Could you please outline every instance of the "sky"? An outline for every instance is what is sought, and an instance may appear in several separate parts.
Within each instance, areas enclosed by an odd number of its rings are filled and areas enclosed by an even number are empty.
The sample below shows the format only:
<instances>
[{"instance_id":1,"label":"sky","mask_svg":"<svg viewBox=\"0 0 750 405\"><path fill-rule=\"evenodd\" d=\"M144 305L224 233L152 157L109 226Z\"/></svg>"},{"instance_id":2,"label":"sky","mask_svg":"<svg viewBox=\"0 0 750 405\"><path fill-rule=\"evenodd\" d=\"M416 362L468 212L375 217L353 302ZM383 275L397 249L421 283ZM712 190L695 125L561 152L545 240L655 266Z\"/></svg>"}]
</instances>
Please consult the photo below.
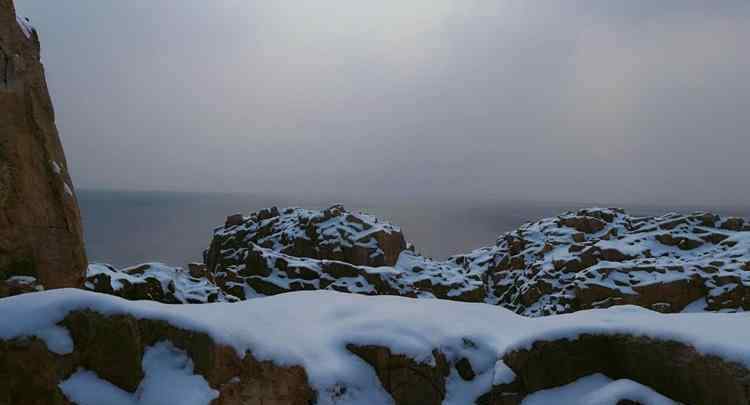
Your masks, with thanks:
<instances>
[{"instance_id":1,"label":"sky","mask_svg":"<svg viewBox=\"0 0 750 405\"><path fill-rule=\"evenodd\" d=\"M216 0L15 0L20 14L30 17L42 38L43 58L70 170L78 188L279 193L408 201L422 199L598 201L616 204L750 204L750 51L750 3L746 0L701 1L685 0L569 1L365 0Z\"/></svg>"}]
</instances>

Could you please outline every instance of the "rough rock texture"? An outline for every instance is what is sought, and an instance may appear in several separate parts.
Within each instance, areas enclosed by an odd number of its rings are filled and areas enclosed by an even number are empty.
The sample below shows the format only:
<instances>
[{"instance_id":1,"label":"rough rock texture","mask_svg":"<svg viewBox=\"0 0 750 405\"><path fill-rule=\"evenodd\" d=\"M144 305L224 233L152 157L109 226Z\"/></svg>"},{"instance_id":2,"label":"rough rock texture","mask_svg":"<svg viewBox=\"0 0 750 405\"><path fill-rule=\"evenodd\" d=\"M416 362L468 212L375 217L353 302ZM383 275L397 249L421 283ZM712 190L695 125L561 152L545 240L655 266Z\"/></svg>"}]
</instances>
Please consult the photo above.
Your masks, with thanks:
<instances>
[{"instance_id":1,"label":"rough rock texture","mask_svg":"<svg viewBox=\"0 0 750 405\"><path fill-rule=\"evenodd\" d=\"M116 295L131 300L149 300L172 304L184 304L218 302L234 302L238 299L219 288L200 271L201 266L192 266L189 273L178 267L171 267L156 263L148 263L118 270L111 266L103 264L91 264L88 269L84 288L93 291Z\"/></svg>"},{"instance_id":2,"label":"rough rock texture","mask_svg":"<svg viewBox=\"0 0 750 405\"><path fill-rule=\"evenodd\" d=\"M257 361L250 351L241 357L230 347L215 343L207 334L178 328L163 321L140 319L127 315L106 316L96 312L85 310L70 313L60 324L70 332L75 348L71 354L61 355L50 352L40 339L26 338L0 342L0 404L36 404L71 405L58 386L79 369L93 371L101 378L128 392L135 392L144 375L141 364L145 349L161 341L168 341L188 355L195 365L195 373L200 375L220 394L211 405L264 405L268 404L307 405L316 403L317 393L311 388L305 369L292 365L281 366L269 361ZM526 395L539 390L564 385L590 374L602 373L614 379L627 378L649 386L663 394L687 404L705 404L726 405L750 404L750 370L738 364L702 354L684 343L629 335L582 335L573 340L537 341L529 347L506 353L501 359L515 374L515 379L498 384L476 400L479 405L518 405ZM396 405L439 404L445 399L446 383L451 367L463 368L461 359L452 365L440 350L449 348L435 348L432 359L418 361L393 352L388 347L347 345L348 350L361 358L373 368L384 389L391 395ZM339 386L340 394L345 397L347 386Z\"/></svg>"},{"instance_id":3,"label":"rough rock texture","mask_svg":"<svg viewBox=\"0 0 750 405\"><path fill-rule=\"evenodd\" d=\"M388 347L370 346L361 347L349 345L348 350L362 358L375 369L377 375L382 385L398 405L441 405L445 397L445 381L450 371L448 362L443 354L436 349L433 353L433 361L429 363L416 361L406 356L393 354Z\"/></svg>"},{"instance_id":4,"label":"rough rock texture","mask_svg":"<svg viewBox=\"0 0 750 405\"><path fill-rule=\"evenodd\" d=\"M398 227L366 214L349 212L338 204L325 210L315 211L291 208L280 211L275 208L263 210L246 217L230 215L225 226L216 230L209 250L205 253L208 271L217 285L227 293L242 299L272 295L290 291L324 289L375 295L399 295L412 297L439 298L478 302L484 299L484 287L479 275L469 274L461 267L424 258L409 250Z\"/></svg>"},{"instance_id":5,"label":"rough rock texture","mask_svg":"<svg viewBox=\"0 0 750 405\"><path fill-rule=\"evenodd\" d=\"M76 349L69 355L59 355L48 351L44 343L37 339L18 339L7 342L0 340L0 392L0 404L33 404L70 405L58 385L79 369L93 371L101 378L128 392L135 392L144 375L141 362L146 348L160 341L166 340L187 353L195 365L195 372L203 376L210 385L221 394L211 405L309 405L316 402L317 394L309 385L306 371L298 366L279 366L269 361L257 361L249 352L242 358L231 348L217 344L207 335L174 327L162 321L138 319L128 315L105 316L93 311L78 311L68 315L60 324L69 331ZM431 364L416 361L406 356L392 354L389 348L372 346L360 347L351 345L347 348L373 367L384 388L392 397L397 405L441 404L445 396L445 385L450 366L444 355L436 349L433 354L434 360ZM341 395L345 395L347 387L340 386Z\"/></svg>"},{"instance_id":6,"label":"rough rock texture","mask_svg":"<svg viewBox=\"0 0 750 405\"><path fill-rule=\"evenodd\" d=\"M73 372L72 365L68 358L56 355L48 351L43 341L36 339L20 339L9 341L0 341L0 404L4 405L25 404L31 405L70 404L57 386L62 377Z\"/></svg>"},{"instance_id":7,"label":"rough rock texture","mask_svg":"<svg viewBox=\"0 0 750 405\"><path fill-rule=\"evenodd\" d=\"M0 0L0 296L8 291L4 285L7 278L15 276L36 277L40 285L47 288L78 287L82 284L87 262L83 246L80 214L62 147L55 124L54 114L40 58L40 46L37 34L25 21L16 17L12 0Z\"/></svg>"},{"instance_id":8,"label":"rough rock texture","mask_svg":"<svg viewBox=\"0 0 750 405\"><path fill-rule=\"evenodd\" d=\"M335 205L323 211L315 211L289 207L281 212L275 207L254 213L247 217L236 215L228 217L224 227L216 230L210 247L206 254L208 268L213 271L232 265L238 265L234 253L247 247L250 243L291 256L342 261L356 265L371 266L391 266L395 264L399 255L406 247L406 242L399 228L367 214L347 212L342 205Z\"/></svg>"},{"instance_id":9,"label":"rough rock texture","mask_svg":"<svg viewBox=\"0 0 750 405\"><path fill-rule=\"evenodd\" d=\"M534 343L532 347L506 354L502 360L518 375L518 382L526 393L568 384L584 376L596 373L602 373L614 379L627 378L648 386L669 397L686 404L750 404L750 370L738 364L727 362L716 357L702 355L693 348L682 343L627 335L583 335L574 340L542 341ZM490 401L489 404L505 404Z\"/></svg>"},{"instance_id":10,"label":"rough rock texture","mask_svg":"<svg viewBox=\"0 0 750 405\"><path fill-rule=\"evenodd\" d=\"M72 312L61 324L71 333L75 346L74 353L59 355L48 351L44 343L37 339L19 339L0 342L0 405L28 404L71 405L58 386L80 368L94 372L101 378L128 392L134 392L144 375L141 364L145 348L165 340L187 353L195 365L195 372L203 377L220 395L211 405L264 405L268 404L307 405L315 402L316 394L309 386L304 369L296 366L282 367L266 361L258 361L248 352L241 358L233 349L216 343L205 334L173 327L165 322L139 319L126 315L108 317L92 311Z\"/></svg>"},{"instance_id":11,"label":"rough rock texture","mask_svg":"<svg viewBox=\"0 0 750 405\"><path fill-rule=\"evenodd\" d=\"M733 311L750 309L750 296L746 292L750 283L750 231L742 226L744 220L737 218L724 218L709 213L672 214L656 217L633 217L618 209L586 209L527 224L501 237L496 246L482 249L451 259L468 269L479 268L485 271L489 293L486 301L501 305L528 316L537 316L624 304L632 304L663 312L679 312L699 300L696 310Z\"/></svg>"},{"instance_id":12,"label":"rough rock texture","mask_svg":"<svg viewBox=\"0 0 750 405\"><path fill-rule=\"evenodd\" d=\"M245 299L302 290L332 290L373 295L396 295L420 298L438 298L500 305L527 316L539 316L626 304L632 304L662 312L699 311L741 311L750 309L750 229L741 218L725 218L709 213L671 214L655 217L633 217L618 209L592 208L529 223L500 237L496 245L440 261L428 259L407 248L398 228L367 215L349 213L339 205L323 211L267 209L246 217L239 215L228 218L225 226L217 229L210 249L206 252L207 266L192 265L193 282L214 294L211 299L194 299L190 302ZM359 240L370 258L378 262L399 253L393 265L370 266L360 265L344 252L356 245L352 240ZM176 302L163 293L147 295L114 291L104 283L87 284L88 289L116 294L128 298L145 298ZM155 278L150 284L178 287L166 295L179 295L185 283L171 283L164 277L158 284Z\"/></svg>"}]
</instances>

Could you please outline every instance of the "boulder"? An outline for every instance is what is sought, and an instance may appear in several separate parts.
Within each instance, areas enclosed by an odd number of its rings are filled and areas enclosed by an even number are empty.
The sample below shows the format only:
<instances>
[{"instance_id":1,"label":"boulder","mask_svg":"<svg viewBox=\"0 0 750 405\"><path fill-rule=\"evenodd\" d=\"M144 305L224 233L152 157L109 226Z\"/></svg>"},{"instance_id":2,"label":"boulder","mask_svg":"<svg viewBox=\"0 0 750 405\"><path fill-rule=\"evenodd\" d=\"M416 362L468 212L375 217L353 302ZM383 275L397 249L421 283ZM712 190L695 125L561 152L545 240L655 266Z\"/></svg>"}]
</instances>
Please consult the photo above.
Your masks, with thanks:
<instances>
[{"instance_id":1,"label":"boulder","mask_svg":"<svg viewBox=\"0 0 750 405\"><path fill-rule=\"evenodd\" d=\"M560 219L560 224L567 227L573 228L580 232L587 234L596 233L602 230L606 227L606 222L597 218L589 216L573 216L569 217L564 217Z\"/></svg>"}]
</instances>

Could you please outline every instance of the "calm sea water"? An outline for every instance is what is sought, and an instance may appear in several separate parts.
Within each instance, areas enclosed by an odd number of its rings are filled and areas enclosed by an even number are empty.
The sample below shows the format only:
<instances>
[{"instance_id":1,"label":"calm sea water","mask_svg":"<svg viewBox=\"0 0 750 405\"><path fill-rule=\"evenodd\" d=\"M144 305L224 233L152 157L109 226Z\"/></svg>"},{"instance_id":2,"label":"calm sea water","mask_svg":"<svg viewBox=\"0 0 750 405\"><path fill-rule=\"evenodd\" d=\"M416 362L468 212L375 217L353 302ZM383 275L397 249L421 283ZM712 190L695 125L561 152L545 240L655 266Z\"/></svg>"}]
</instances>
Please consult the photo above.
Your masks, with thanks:
<instances>
[{"instance_id":1,"label":"calm sea water","mask_svg":"<svg viewBox=\"0 0 750 405\"><path fill-rule=\"evenodd\" d=\"M182 266L191 261L201 261L203 250L207 248L214 228L223 224L225 217L233 213L247 213L267 207L301 206L307 208L321 208L331 205L327 202L285 197L258 196L245 194L146 192L79 190L78 195L82 213L89 260L123 266L153 261ZM407 239L415 244L419 252L434 258L442 258L492 244L498 236L526 222L578 208L598 205L591 203L575 203L504 202L492 203L448 203L431 200L418 202L378 204L344 203L348 209L365 211L400 225ZM642 215L660 214L672 210L688 212L703 209L730 215L750 216L750 207L715 209L711 207L687 207L631 206L626 208L630 213Z\"/></svg>"}]
</instances>

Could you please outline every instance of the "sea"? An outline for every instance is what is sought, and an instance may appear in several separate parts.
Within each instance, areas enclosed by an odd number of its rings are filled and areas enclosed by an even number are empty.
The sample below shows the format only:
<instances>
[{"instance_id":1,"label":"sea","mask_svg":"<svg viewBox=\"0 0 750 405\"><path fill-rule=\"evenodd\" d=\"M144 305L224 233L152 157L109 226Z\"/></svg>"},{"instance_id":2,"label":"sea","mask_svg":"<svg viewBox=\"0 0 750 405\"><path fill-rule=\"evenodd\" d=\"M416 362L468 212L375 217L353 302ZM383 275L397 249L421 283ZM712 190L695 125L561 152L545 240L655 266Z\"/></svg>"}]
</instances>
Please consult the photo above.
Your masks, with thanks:
<instances>
[{"instance_id":1,"label":"sea","mask_svg":"<svg viewBox=\"0 0 750 405\"><path fill-rule=\"evenodd\" d=\"M249 213L268 207L300 206L306 208L324 208L342 200L307 199L299 196L281 196L226 193L90 190L77 190L82 215L87 253L90 262L108 263L120 268L148 262L160 262L175 266L185 266L188 262L202 261L203 251L208 248L214 228L222 225L227 216L236 213ZM587 202L491 201L481 202L443 201L432 198L419 201L412 200L371 203L342 201L348 210L360 211L375 215L400 226L407 240L413 243L419 253L437 259L444 259L450 256L493 244L499 236L525 223L564 212L592 206L613 206ZM750 207L745 206L720 208L677 205L628 205L621 207L636 215L660 215L671 211L688 212L706 210L726 215L750 217Z\"/></svg>"}]
</instances>

